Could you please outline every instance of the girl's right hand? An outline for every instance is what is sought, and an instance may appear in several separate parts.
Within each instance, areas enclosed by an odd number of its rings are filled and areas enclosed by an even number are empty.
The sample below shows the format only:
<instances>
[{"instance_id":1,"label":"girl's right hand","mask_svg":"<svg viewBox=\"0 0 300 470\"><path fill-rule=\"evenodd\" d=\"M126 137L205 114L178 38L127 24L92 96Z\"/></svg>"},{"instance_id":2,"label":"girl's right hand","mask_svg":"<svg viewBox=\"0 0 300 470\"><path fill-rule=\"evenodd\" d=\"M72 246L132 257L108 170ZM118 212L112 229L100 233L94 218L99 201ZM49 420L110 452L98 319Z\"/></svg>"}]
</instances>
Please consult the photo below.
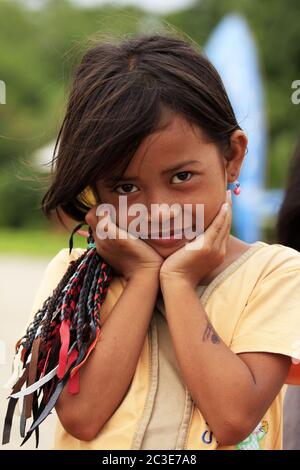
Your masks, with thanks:
<instances>
[{"instance_id":1,"label":"girl's right hand","mask_svg":"<svg viewBox=\"0 0 300 470\"><path fill-rule=\"evenodd\" d=\"M115 271L124 277L127 281L134 276L150 271L159 274L160 268L164 260L154 249L141 239L133 237L133 235L114 224L109 216L110 222L106 227L106 232L116 233L116 238L110 238L100 239L96 233L96 228L97 224L102 218L108 216L97 216L96 211L98 206L93 206L88 212L85 217L86 223L91 227L98 254L108 263L113 267ZM126 238L120 239L120 233L126 234Z\"/></svg>"}]
</instances>

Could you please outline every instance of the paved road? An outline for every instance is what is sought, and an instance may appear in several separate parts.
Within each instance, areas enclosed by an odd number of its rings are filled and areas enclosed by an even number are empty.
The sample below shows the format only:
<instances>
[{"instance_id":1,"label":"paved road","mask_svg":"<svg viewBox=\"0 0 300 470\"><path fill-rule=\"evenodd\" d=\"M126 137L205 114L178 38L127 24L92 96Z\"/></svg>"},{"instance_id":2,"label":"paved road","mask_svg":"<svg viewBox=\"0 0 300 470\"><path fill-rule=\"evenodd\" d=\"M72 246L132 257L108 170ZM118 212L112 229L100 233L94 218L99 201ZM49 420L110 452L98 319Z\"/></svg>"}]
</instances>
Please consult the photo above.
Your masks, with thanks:
<instances>
[{"instance_id":1,"label":"paved road","mask_svg":"<svg viewBox=\"0 0 300 470\"><path fill-rule=\"evenodd\" d=\"M14 449L35 449L35 434L20 448L22 440L18 430L19 416L15 415L12 433L10 443L1 447L4 417L6 412L7 402L6 398L11 391L3 389L3 385L11 375L11 367L15 345L19 334L23 329L27 323L36 289L40 281L45 268L49 260L48 258L34 259L27 257L0 255L0 262L0 342L0 437L1 435L0 446L1 450ZM40 425L40 440L39 449L46 449L51 448L56 418L55 412ZM28 419L27 431L32 420Z\"/></svg>"}]
</instances>

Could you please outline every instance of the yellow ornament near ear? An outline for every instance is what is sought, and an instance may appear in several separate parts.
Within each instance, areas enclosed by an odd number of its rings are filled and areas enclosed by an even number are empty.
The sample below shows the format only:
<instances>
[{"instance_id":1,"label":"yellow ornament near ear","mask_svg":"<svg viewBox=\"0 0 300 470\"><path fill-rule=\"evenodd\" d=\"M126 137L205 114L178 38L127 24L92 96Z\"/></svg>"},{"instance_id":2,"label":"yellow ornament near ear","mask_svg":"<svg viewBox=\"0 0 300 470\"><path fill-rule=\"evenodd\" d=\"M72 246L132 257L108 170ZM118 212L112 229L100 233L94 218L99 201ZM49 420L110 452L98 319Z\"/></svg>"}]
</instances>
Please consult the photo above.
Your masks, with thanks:
<instances>
[{"instance_id":1,"label":"yellow ornament near ear","mask_svg":"<svg viewBox=\"0 0 300 470\"><path fill-rule=\"evenodd\" d=\"M87 187L79 196L80 201L92 207L93 205L94 207L97 203L97 202L91 189L92 188Z\"/></svg>"}]
</instances>

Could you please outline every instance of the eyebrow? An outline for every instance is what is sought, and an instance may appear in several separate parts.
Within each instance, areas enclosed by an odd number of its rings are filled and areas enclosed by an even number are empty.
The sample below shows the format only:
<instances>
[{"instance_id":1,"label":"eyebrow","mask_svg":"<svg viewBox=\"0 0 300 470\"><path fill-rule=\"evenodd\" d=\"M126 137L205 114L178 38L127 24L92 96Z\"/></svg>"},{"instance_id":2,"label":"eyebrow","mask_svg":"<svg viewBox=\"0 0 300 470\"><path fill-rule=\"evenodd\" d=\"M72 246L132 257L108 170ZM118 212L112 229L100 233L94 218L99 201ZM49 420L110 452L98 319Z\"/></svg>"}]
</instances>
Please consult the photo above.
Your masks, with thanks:
<instances>
[{"instance_id":1,"label":"eyebrow","mask_svg":"<svg viewBox=\"0 0 300 470\"><path fill-rule=\"evenodd\" d=\"M200 164L200 161L198 160L186 160L188 161L184 161L174 166L163 171L162 170L162 174L165 174L170 173L183 167L190 164L196 163ZM119 178L114 179L115 182L122 181L122 182L127 181L137 181L139 178L136 176L122 176Z\"/></svg>"}]
</instances>

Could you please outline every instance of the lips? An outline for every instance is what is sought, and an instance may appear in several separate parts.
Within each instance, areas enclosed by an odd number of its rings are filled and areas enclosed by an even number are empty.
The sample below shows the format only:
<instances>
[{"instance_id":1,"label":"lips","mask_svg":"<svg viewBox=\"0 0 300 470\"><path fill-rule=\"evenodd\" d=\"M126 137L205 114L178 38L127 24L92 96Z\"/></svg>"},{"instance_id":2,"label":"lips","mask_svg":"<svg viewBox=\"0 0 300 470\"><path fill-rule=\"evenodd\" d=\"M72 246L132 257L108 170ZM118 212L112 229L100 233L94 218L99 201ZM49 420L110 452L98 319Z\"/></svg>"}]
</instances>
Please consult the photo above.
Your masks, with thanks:
<instances>
[{"instance_id":1,"label":"lips","mask_svg":"<svg viewBox=\"0 0 300 470\"><path fill-rule=\"evenodd\" d=\"M160 237L166 236L170 236L170 237L174 236L174 231L170 231L172 232L167 232L156 234L151 234L154 235L158 235ZM179 233L183 233L181 232L176 232Z\"/></svg>"}]
</instances>

